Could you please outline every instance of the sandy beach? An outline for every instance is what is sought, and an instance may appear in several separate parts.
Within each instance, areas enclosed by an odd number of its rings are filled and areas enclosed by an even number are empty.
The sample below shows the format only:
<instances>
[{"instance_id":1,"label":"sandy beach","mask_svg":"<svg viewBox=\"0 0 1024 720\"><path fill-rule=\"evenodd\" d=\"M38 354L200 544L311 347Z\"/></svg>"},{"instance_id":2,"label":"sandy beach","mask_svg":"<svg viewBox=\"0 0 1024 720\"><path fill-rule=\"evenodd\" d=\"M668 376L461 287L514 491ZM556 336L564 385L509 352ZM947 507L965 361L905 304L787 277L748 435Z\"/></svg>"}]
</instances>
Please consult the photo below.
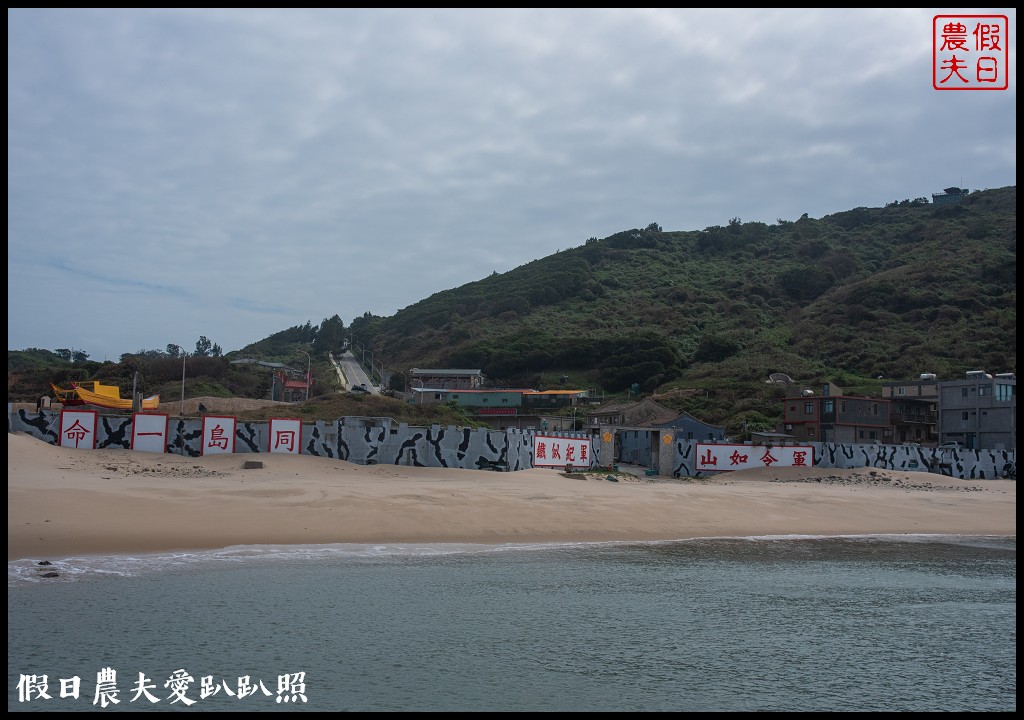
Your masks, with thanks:
<instances>
[{"instance_id":1,"label":"sandy beach","mask_svg":"<svg viewBox=\"0 0 1024 720\"><path fill-rule=\"evenodd\" d=\"M724 474L699 480L609 482L602 474L566 476L559 470L536 469L511 473L382 465L364 466L326 458L279 455L219 455L197 458L116 450L81 451L52 446L25 434L8 434L8 559L50 559L78 555L217 548L248 544L396 543L429 542L512 543L569 541L666 540L702 537L785 535L947 534L1016 536L1016 482L1011 480L961 480L933 474L872 469L773 468ZM244 469L245 461L261 461L262 468Z\"/></svg>"}]
</instances>

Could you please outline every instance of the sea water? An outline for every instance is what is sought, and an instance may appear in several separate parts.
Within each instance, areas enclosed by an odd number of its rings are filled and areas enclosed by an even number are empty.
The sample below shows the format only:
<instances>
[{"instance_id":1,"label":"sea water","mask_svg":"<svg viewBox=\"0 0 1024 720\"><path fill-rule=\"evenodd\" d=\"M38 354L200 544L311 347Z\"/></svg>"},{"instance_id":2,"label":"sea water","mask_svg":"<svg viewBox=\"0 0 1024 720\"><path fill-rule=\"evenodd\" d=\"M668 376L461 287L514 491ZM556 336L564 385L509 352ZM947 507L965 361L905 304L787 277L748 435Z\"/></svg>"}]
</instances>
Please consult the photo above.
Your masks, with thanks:
<instances>
[{"instance_id":1,"label":"sea water","mask_svg":"<svg viewBox=\"0 0 1024 720\"><path fill-rule=\"evenodd\" d=\"M459 545L364 545L237 547L214 552L58 559L42 567L34 559L8 563L8 709L12 711L752 711L1016 711L1016 538L889 536L744 538L668 542L495 546Z\"/></svg>"}]
</instances>

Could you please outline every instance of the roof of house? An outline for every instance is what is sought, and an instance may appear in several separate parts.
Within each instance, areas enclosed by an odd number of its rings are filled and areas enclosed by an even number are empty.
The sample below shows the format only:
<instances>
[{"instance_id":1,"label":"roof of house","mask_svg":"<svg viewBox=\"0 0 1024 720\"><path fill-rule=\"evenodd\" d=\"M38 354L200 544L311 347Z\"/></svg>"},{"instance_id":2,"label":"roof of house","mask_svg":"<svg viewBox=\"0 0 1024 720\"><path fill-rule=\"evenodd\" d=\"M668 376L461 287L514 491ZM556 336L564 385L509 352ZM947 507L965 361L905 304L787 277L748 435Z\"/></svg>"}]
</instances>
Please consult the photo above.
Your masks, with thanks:
<instances>
[{"instance_id":1,"label":"roof of house","mask_svg":"<svg viewBox=\"0 0 1024 720\"><path fill-rule=\"evenodd\" d=\"M525 391L521 389L514 389L498 388L488 389L438 388L427 388L413 387L409 390L416 392L440 392L448 394L456 394L463 395L476 394L519 393L524 394L530 391Z\"/></svg>"},{"instance_id":2,"label":"roof of house","mask_svg":"<svg viewBox=\"0 0 1024 720\"><path fill-rule=\"evenodd\" d=\"M678 418L680 413L674 411L664 407L649 398L645 398L636 402L598 407L589 412L587 416L598 416L619 413L623 414L623 421L630 425L640 427L657 425Z\"/></svg>"},{"instance_id":3,"label":"roof of house","mask_svg":"<svg viewBox=\"0 0 1024 720\"><path fill-rule=\"evenodd\" d=\"M410 372L414 375L450 376L457 376L480 375L482 369L431 369L413 368Z\"/></svg>"},{"instance_id":4,"label":"roof of house","mask_svg":"<svg viewBox=\"0 0 1024 720\"><path fill-rule=\"evenodd\" d=\"M528 390L521 391L523 395L576 395L586 393L588 390L546 390L544 391Z\"/></svg>"}]
</instances>

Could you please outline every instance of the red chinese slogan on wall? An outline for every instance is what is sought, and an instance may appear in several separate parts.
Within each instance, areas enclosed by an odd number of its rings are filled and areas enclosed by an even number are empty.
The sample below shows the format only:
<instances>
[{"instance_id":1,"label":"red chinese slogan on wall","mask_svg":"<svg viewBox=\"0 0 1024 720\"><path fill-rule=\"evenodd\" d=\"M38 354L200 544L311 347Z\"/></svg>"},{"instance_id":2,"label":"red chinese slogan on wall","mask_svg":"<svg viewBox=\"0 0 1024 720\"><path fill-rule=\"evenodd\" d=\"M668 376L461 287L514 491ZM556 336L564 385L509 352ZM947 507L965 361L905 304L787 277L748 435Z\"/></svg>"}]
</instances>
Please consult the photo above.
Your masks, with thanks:
<instances>
[{"instance_id":1,"label":"red chinese slogan on wall","mask_svg":"<svg viewBox=\"0 0 1024 720\"><path fill-rule=\"evenodd\" d=\"M94 449L96 441L97 412L86 410L64 410L61 414L60 446L78 449Z\"/></svg>"},{"instance_id":2,"label":"red chinese slogan on wall","mask_svg":"<svg viewBox=\"0 0 1024 720\"><path fill-rule=\"evenodd\" d=\"M146 413L134 413L133 418L131 448L136 451L162 453L166 452L167 433L169 418L168 414Z\"/></svg>"},{"instance_id":3,"label":"red chinese slogan on wall","mask_svg":"<svg viewBox=\"0 0 1024 720\"><path fill-rule=\"evenodd\" d=\"M812 446L785 446L773 447L752 445L704 444L697 443L697 459L695 471L716 472L780 466L787 467L812 467L814 462L814 451Z\"/></svg>"},{"instance_id":4,"label":"red chinese slogan on wall","mask_svg":"<svg viewBox=\"0 0 1024 720\"><path fill-rule=\"evenodd\" d=\"M933 87L938 90L1004 90L1008 88L1009 59L1008 18L1004 15L936 15L933 19Z\"/></svg>"},{"instance_id":5,"label":"red chinese slogan on wall","mask_svg":"<svg viewBox=\"0 0 1024 720\"><path fill-rule=\"evenodd\" d=\"M301 419L289 418L271 418L269 422L269 442L268 453L301 454L302 434L302 424Z\"/></svg>"},{"instance_id":6,"label":"red chinese slogan on wall","mask_svg":"<svg viewBox=\"0 0 1024 720\"><path fill-rule=\"evenodd\" d=\"M535 435L534 440L534 467L563 467L570 465L577 467L590 467L592 459L592 446L589 438L570 438Z\"/></svg>"},{"instance_id":7,"label":"red chinese slogan on wall","mask_svg":"<svg viewBox=\"0 0 1024 720\"><path fill-rule=\"evenodd\" d=\"M235 429L236 421L235 417L211 416L203 416L203 437L201 450L203 455L235 453Z\"/></svg>"}]
</instances>

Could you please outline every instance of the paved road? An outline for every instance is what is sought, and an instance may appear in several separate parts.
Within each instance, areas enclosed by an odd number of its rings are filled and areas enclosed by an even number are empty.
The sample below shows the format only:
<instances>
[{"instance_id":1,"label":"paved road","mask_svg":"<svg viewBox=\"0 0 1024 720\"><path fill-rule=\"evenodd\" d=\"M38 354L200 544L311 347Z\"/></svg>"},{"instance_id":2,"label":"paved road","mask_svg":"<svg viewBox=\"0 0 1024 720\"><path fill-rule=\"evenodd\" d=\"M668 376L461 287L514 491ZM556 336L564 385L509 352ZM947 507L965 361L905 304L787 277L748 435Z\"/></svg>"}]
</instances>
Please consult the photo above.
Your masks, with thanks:
<instances>
[{"instance_id":1,"label":"paved road","mask_svg":"<svg viewBox=\"0 0 1024 720\"><path fill-rule=\"evenodd\" d=\"M373 385L370 379L366 374L353 354L349 351L345 351L340 357L336 365L336 369L340 368L339 372L339 376L345 384L346 389L349 390L355 385L364 384L371 394L380 394L379 389Z\"/></svg>"}]
</instances>

